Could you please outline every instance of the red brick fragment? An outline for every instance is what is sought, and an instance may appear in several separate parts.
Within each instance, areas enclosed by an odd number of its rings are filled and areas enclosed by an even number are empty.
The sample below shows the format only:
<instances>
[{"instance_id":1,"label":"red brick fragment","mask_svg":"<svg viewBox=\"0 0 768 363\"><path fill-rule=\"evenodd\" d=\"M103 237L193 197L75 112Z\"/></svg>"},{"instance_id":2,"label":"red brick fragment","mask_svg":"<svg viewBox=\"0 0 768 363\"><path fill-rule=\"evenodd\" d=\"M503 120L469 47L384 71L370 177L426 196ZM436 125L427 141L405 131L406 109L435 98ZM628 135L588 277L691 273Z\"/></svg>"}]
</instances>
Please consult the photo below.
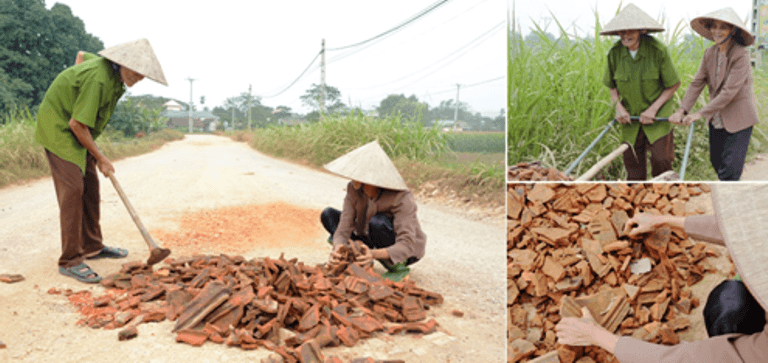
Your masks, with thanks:
<instances>
[{"instance_id":1,"label":"red brick fragment","mask_svg":"<svg viewBox=\"0 0 768 363\"><path fill-rule=\"evenodd\" d=\"M198 330L182 329L177 332L176 341L185 343L189 344L193 346L201 346L204 344L208 337L205 332Z\"/></svg>"},{"instance_id":2,"label":"red brick fragment","mask_svg":"<svg viewBox=\"0 0 768 363\"><path fill-rule=\"evenodd\" d=\"M0 274L0 282L10 283L14 283L19 282L24 280L23 276L19 274Z\"/></svg>"},{"instance_id":3,"label":"red brick fragment","mask_svg":"<svg viewBox=\"0 0 768 363\"><path fill-rule=\"evenodd\" d=\"M131 326L123 330L118 333L118 337L119 341L129 340L135 338L138 334L138 332L136 326Z\"/></svg>"}]
</instances>

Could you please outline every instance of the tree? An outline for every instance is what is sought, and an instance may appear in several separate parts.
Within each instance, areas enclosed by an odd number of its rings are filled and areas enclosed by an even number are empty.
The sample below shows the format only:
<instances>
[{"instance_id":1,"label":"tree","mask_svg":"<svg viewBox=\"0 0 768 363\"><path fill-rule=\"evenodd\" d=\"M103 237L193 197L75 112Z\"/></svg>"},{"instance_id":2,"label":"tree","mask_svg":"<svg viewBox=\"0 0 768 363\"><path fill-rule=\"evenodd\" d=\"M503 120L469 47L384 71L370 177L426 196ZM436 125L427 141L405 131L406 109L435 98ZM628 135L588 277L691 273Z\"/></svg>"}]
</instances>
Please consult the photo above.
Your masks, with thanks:
<instances>
[{"instance_id":1,"label":"tree","mask_svg":"<svg viewBox=\"0 0 768 363\"><path fill-rule=\"evenodd\" d=\"M280 105L282 106L277 106L275 110L272 115L275 121L292 117L293 115L291 112L291 108L287 106L284 106Z\"/></svg>"},{"instance_id":2,"label":"tree","mask_svg":"<svg viewBox=\"0 0 768 363\"><path fill-rule=\"evenodd\" d=\"M164 128L167 122L166 118L160 116L162 109L149 109L144 107L140 107L131 97L127 97L118 103L108 124L107 128L120 131L126 136L135 136L138 132L142 131L147 134L151 132Z\"/></svg>"},{"instance_id":3,"label":"tree","mask_svg":"<svg viewBox=\"0 0 768 363\"><path fill-rule=\"evenodd\" d=\"M74 16L68 6L58 3L53 6L50 11L46 9L43 0L2 0L0 4L0 68L5 72L9 83L3 82L4 86L0 93L4 93L1 113L5 108L5 102L20 103L19 106L34 106L39 104L53 79L62 71L73 64L78 51L82 50L95 53L104 48L103 44L98 38L86 33L83 21Z\"/></svg>"},{"instance_id":4,"label":"tree","mask_svg":"<svg viewBox=\"0 0 768 363\"><path fill-rule=\"evenodd\" d=\"M412 121L422 121L424 114L428 112L429 108L428 104L419 102L418 98L414 94L407 98L402 94L397 95L390 95L381 101L377 111L380 117L387 117L396 115L400 115Z\"/></svg>"},{"instance_id":5,"label":"tree","mask_svg":"<svg viewBox=\"0 0 768 363\"><path fill-rule=\"evenodd\" d=\"M325 112L330 114L333 113L337 113L346 110L346 106L341 101L341 94L339 90L333 86L325 85ZM299 96L303 103L314 110L319 111L320 109L321 89L320 85L313 84L310 88L306 90L304 95Z\"/></svg>"}]
</instances>

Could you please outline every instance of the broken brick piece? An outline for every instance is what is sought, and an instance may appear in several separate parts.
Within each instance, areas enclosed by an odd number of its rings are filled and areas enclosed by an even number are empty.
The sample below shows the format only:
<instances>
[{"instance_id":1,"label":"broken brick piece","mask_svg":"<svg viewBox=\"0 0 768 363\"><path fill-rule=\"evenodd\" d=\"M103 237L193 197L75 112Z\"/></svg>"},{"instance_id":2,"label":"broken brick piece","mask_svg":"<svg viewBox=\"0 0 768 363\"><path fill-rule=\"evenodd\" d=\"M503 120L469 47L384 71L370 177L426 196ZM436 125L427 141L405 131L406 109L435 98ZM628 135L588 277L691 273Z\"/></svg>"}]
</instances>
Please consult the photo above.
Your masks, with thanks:
<instances>
[{"instance_id":1,"label":"broken brick piece","mask_svg":"<svg viewBox=\"0 0 768 363\"><path fill-rule=\"evenodd\" d=\"M403 300L403 305L402 312L405 317L407 321L417 321L422 320L426 318L426 314L424 310L420 299L411 295L407 295Z\"/></svg>"},{"instance_id":2,"label":"broken brick piece","mask_svg":"<svg viewBox=\"0 0 768 363\"><path fill-rule=\"evenodd\" d=\"M135 338L138 334L138 332L136 326L131 326L121 331L118 333L118 337L119 341L129 340Z\"/></svg>"},{"instance_id":3,"label":"broken brick piece","mask_svg":"<svg viewBox=\"0 0 768 363\"><path fill-rule=\"evenodd\" d=\"M318 342L313 339L310 340L305 342L298 348L298 352L300 356L300 361L303 363L323 363L324 357L319 346Z\"/></svg>"},{"instance_id":4,"label":"broken brick piece","mask_svg":"<svg viewBox=\"0 0 768 363\"><path fill-rule=\"evenodd\" d=\"M185 343L189 344L193 346L202 346L208 338L207 334L203 331L186 329L182 329L177 332L176 341Z\"/></svg>"},{"instance_id":5,"label":"broken brick piece","mask_svg":"<svg viewBox=\"0 0 768 363\"><path fill-rule=\"evenodd\" d=\"M23 276L19 274L0 274L0 282L10 283L14 283L19 282L24 280Z\"/></svg>"}]
</instances>

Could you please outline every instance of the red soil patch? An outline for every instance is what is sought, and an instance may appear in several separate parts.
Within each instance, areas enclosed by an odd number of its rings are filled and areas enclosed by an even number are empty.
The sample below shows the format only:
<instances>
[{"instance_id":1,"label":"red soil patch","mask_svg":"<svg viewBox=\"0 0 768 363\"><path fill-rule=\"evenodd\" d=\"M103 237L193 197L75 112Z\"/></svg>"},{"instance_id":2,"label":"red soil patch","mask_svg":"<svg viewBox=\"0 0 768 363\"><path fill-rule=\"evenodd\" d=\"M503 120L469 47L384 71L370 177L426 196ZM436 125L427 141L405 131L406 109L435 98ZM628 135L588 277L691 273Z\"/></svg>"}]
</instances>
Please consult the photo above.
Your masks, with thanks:
<instances>
[{"instance_id":1,"label":"red soil patch","mask_svg":"<svg viewBox=\"0 0 768 363\"><path fill-rule=\"evenodd\" d=\"M159 240L162 247L172 249L175 255L190 255L198 253L242 254L258 247L281 248L320 246L317 241L325 232L320 221L320 210L306 209L280 202L270 204L230 207L194 212L182 216L179 230L155 230L150 233Z\"/></svg>"}]
</instances>

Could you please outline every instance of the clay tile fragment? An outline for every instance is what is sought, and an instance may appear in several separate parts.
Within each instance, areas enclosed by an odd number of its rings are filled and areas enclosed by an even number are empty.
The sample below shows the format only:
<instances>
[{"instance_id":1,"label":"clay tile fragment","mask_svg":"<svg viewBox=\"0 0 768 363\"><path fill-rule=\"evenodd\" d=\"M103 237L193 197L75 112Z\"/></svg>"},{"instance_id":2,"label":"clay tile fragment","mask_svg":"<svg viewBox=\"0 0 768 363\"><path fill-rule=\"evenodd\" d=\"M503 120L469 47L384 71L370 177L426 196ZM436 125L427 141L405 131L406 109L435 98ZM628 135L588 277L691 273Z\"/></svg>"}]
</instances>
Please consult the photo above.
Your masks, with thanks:
<instances>
[{"instance_id":1,"label":"clay tile fragment","mask_svg":"<svg viewBox=\"0 0 768 363\"><path fill-rule=\"evenodd\" d=\"M314 339L302 343L298 350L300 358L300 362L305 363L322 363L324 359L324 356L321 351L320 346Z\"/></svg>"},{"instance_id":2,"label":"clay tile fragment","mask_svg":"<svg viewBox=\"0 0 768 363\"><path fill-rule=\"evenodd\" d=\"M299 324L299 331L306 331L316 326L319 322L319 305L315 305L308 309L307 311L302 317Z\"/></svg>"},{"instance_id":3,"label":"clay tile fragment","mask_svg":"<svg viewBox=\"0 0 768 363\"><path fill-rule=\"evenodd\" d=\"M0 282L10 283L14 283L19 282L24 280L23 276L19 274L0 274Z\"/></svg>"},{"instance_id":4,"label":"clay tile fragment","mask_svg":"<svg viewBox=\"0 0 768 363\"><path fill-rule=\"evenodd\" d=\"M183 309L180 314L176 325L174 331L187 328L192 327L201 321L211 312L228 299L230 295L230 290L222 284L217 282L214 282L209 284L191 301Z\"/></svg>"},{"instance_id":5,"label":"clay tile fragment","mask_svg":"<svg viewBox=\"0 0 768 363\"><path fill-rule=\"evenodd\" d=\"M134 338L138 335L138 331L136 327L137 326L132 326L120 331L118 334L118 340L120 341L129 340Z\"/></svg>"},{"instance_id":6,"label":"clay tile fragment","mask_svg":"<svg viewBox=\"0 0 768 363\"><path fill-rule=\"evenodd\" d=\"M553 278L556 282L561 280L565 275L565 269L557 262L550 256L546 256L542 270L545 274Z\"/></svg>"},{"instance_id":7,"label":"clay tile fragment","mask_svg":"<svg viewBox=\"0 0 768 363\"><path fill-rule=\"evenodd\" d=\"M536 348L532 343L524 339L518 339L508 344L507 355L509 361L518 362L531 356L535 352Z\"/></svg>"},{"instance_id":8,"label":"clay tile fragment","mask_svg":"<svg viewBox=\"0 0 768 363\"><path fill-rule=\"evenodd\" d=\"M403 300L403 305L402 312L405 317L407 321L417 321L422 320L426 318L426 314L424 310L420 299L414 296L408 295Z\"/></svg>"},{"instance_id":9,"label":"clay tile fragment","mask_svg":"<svg viewBox=\"0 0 768 363\"><path fill-rule=\"evenodd\" d=\"M177 332L176 341L185 343L189 344L193 346L202 346L208 338L207 336L203 331L186 329L182 329Z\"/></svg>"}]
</instances>

